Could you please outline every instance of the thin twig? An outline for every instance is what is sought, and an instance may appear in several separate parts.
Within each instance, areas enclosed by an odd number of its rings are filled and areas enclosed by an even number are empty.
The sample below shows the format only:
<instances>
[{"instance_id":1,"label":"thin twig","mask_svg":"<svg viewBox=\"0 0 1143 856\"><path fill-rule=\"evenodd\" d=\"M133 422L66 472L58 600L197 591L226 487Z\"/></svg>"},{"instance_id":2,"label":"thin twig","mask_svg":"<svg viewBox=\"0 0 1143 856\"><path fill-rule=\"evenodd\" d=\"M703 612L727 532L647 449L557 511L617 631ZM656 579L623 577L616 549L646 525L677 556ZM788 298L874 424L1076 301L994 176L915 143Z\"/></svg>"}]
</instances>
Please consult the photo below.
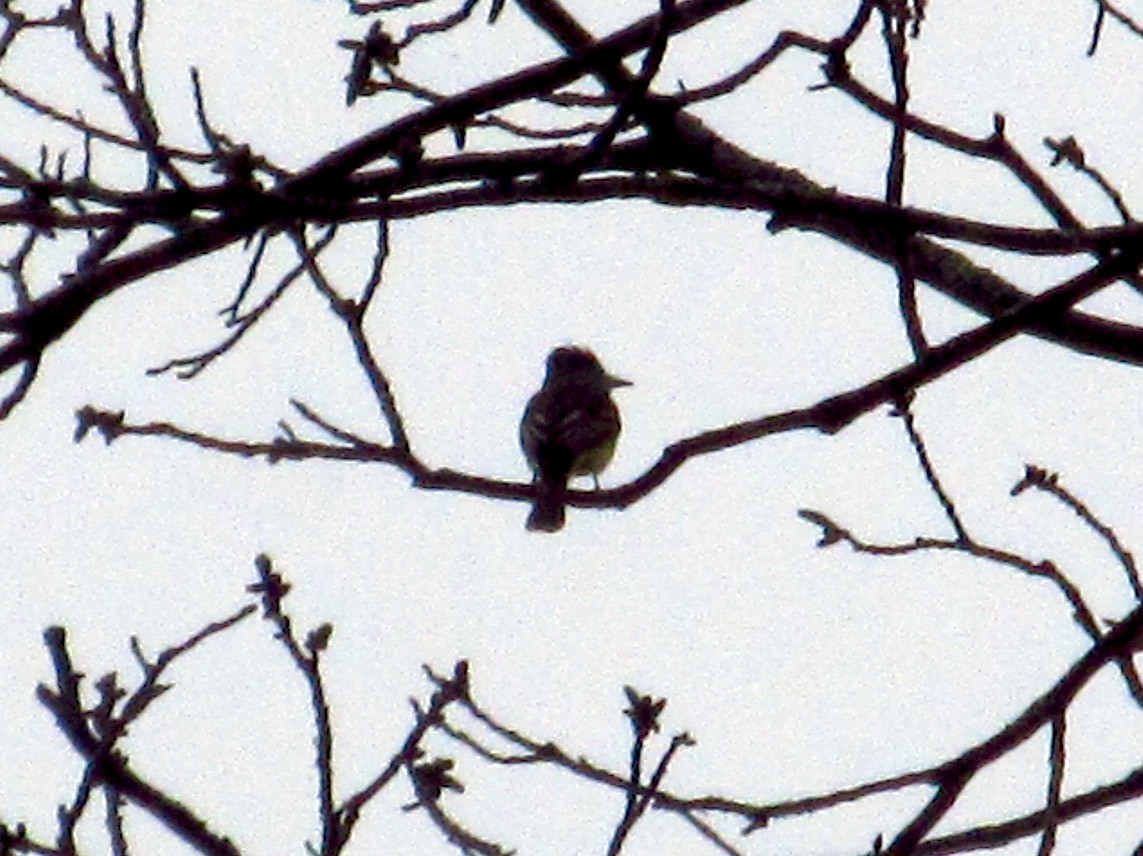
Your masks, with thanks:
<instances>
[{"instance_id":1,"label":"thin twig","mask_svg":"<svg viewBox=\"0 0 1143 856\"><path fill-rule=\"evenodd\" d=\"M910 542L897 544L877 544L865 541L820 512L802 508L798 513L800 517L822 528L822 534L817 546L824 547L841 542L849 544L856 551L878 556L902 556L928 550L961 552L994 563L1013 568L1029 576L1048 580L1058 589L1068 603L1073 620L1092 642L1098 643L1103 636L1102 628L1078 587L1049 560L1034 562L1022 556L998 548L981 545L970 538L950 540L919 537ZM1118 662L1128 690L1136 703L1143 705L1143 683L1131 659L1127 657Z\"/></svg>"},{"instance_id":2,"label":"thin twig","mask_svg":"<svg viewBox=\"0 0 1143 856\"><path fill-rule=\"evenodd\" d=\"M956 535L956 540L968 544L971 540L952 499L941 482L932 463L925 444L916 426L910 398L897 405L897 413L901 418L910 442L927 483L939 502Z\"/></svg>"},{"instance_id":3,"label":"thin twig","mask_svg":"<svg viewBox=\"0 0 1143 856\"><path fill-rule=\"evenodd\" d=\"M334 737L321 669L321 655L328 644L333 625L322 625L309 633L304 644L298 640L288 613L282 607L282 602L290 587L288 582L273 570L272 560L263 554L256 562L258 581L248 589L262 597L264 617L278 628L274 638L281 643L296 668L302 675L310 695L310 708L315 732L314 743L315 756L314 764L318 774L318 815L321 828L321 843L319 853L332 855L337 853L344 841L334 802Z\"/></svg>"},{"instance_id":4,"label":"thin twig","mask_svg":"<svg viewBox=\"0 0 1143 856\"><path fill-rule=\"evenodd\" d=\"M300 231L292 229L290 233L307 272L318 291L326 298L331 309L343 323L352 341L358 362L368 379L376 400L390 432L393 451L398 455L410 455L410 442L388 378L376 358L364 330L364 316L368 305L365 298L372 299L380 277L380 270L388 251L387 241L380 241L372 272L363 292L363 299L355 301L340 296L321 270L315 254Z\"/></svg>"},{"instance_id":5,"label":"thin twig","mask_svg":"<svg viewBox=\"0 0 1143 856\"><path fill-rule=\"evenodd\" d=\"M1010 491L1012 496L1018 495L1028 488L1034 488L1053 496L1069 508L1090 528L1102 538L1123 569L1134 596L1136 603L1143 604L1143 582L1133 554L1125 547L1114 530L1099 519L1086 503L1059 483L1059 476L1043 468L1031 465L1026 465L1024 477Z\"/></svg>"}]
</instances>

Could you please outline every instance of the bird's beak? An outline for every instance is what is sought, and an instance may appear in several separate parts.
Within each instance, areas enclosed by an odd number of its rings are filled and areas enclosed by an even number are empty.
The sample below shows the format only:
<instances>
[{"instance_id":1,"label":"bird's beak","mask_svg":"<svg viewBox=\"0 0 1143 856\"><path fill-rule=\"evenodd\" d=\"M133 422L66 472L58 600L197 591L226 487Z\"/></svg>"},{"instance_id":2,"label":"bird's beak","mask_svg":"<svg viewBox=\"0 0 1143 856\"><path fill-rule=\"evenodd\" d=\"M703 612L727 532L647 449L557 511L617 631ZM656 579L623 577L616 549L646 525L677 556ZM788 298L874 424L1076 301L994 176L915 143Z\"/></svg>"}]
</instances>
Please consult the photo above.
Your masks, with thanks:
<instances>
[{"instance_id":1,"label":"bird's beak","mask_svg":"<svg viewBox=\"0 0 1143 856\"><path fill-rule=\"evenodd\" d=\"M608 389L613 389L622 387L633 386L632 382L628 381L624 379L609 375L605 378Z\"/></svg>"}]
</instances>

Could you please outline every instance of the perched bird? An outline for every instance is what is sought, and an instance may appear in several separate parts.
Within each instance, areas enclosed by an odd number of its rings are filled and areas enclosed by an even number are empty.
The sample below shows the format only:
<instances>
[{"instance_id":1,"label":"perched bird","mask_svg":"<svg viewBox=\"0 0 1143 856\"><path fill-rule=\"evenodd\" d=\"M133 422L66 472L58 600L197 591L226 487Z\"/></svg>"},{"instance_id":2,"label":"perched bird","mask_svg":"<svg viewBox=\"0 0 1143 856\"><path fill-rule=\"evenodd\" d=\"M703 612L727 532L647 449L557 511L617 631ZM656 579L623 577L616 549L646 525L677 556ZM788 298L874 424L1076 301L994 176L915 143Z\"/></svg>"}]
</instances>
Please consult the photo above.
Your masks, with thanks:
<instances>
[{"instance_id":1,"label":"perched bird","mask_svg":"<svg viewBox=\"0 0 1143 856\"><path fill-rule=\"evenodd\" d=\"M533 471L538 493L526 525L529 530L551 532L560 531L565 521L564 499L568 479L591 474L598 490L598 475L611 461L621 428L620 413L609 395L612 389L632 385L627 381L607 374L592 351L577 347L558 347L547 357L544 386L528 401L520 427L521 446Z\"/></svg>"}]
</instances>

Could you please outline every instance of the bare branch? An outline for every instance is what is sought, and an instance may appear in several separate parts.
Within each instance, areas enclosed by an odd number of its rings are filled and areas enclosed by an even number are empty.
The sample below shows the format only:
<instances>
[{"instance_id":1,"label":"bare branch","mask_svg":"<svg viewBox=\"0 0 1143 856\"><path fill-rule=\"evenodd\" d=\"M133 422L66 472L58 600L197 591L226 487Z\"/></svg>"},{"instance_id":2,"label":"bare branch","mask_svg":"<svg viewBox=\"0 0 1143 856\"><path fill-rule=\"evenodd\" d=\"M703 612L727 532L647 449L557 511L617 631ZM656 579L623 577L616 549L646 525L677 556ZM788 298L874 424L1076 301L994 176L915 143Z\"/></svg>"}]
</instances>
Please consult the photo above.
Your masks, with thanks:
<instances>
[{"instance_id":1,"label":"bare branch","mask_svg":"<svg viewBox=\"0 0 1143 856\"><path fill-rule=\"evenodd\" d=\"M918 846L931 830L948 812L975 772L1024 742L1068 707L1072 700L1099 670L1110 661L1128 658L1139 649L1143 638L1143 607L1139 607L1109 632L1057 682L1055 686L1038 699L1011 723L994 735L945 765L941 772L938 789L932 800L898 836L885 851L886 856L920 853ZM1082 804L1073 799L1058 805L1049 816L1045 811L1037 814L1038 829L1049 823L1076 816L1073 812ZM1122 800L1124 791L1136 795L1143 792L1143 768L1114 793ZM1032 830L1025 830L1023 834L1032 834Z\"/></svg>"},{"instance_id":2,"label":"bare branch","mask_svg":"<svg viewBox=\"0 0 1143 856\"><path fill-rule=\"evenodd\" d=\"M925 357L871 382L799 410L788 411L708 431L671 444L648 470L625 486L587 492L569 490L565 501L573 506L626 508L662 484L689 459L787 431L810 428L833 434L882 404L895 402L1018 334L1032 324L1041 323L1095 292L1138 264L1143 254L1143 245L1132 251L1122 253L1029 300L1016 309L928 351ZM332 446L284 438L266 444L224 440L159 422L140 425L125 424L122 413L106 413L89 406L78 412L77 440L98 427L107 443L123 435L166 436L212 450L248 457L265 457L271 464L280 460L314 458L385 461L412 475L416 487L479 493L486 496L531 501L535 487L465 476L448 470L431 471L412 454L385 376L374 358L363 332L361 305L339 296L325 279L312 256L305 256L308 272L347 327L393 435L393 446ZM299 243L299 253L307 253L304 243Z\"/></svg>"},{"instance_id":3,"label":"bare branch","mask_svg":"<svg viewBox=\"0 0 1143 856\"><path fill-rule=\"evenodd\" d=\"M1048 788L1046 810L1051 818L1057 810L1061 801L1066 755L1066 713L1062 712L1051 722L1051 735L1049 759L1050 765L1050 778ZM1054 848L1058 826L1055 822L1050 822L1042 833L1038 856L1050 856Z\"/></svg>"},{"instance_id":4,"label":"bare branch","mask_svg":"<svg viewBox=\"0 0 1143 856\"><path fill-rule=\"evenodd\" d=\"M53 714L60 729L87 763L90 775L130 800L172 831L179 838L208 856L238 856L239 852L230 841L211 832L206 823L181 803L142 779L130 768L123 757L110 751L113 746L94 734L87 722L78 691L81 675L74 670L66 645L66 636L63 627L53 627L45 631L44 639L55 665L57 689L53 690L42 684L37 689L37 698Z\"/></svg>"},{"instance_id":5,"label":"bare branch","mask_svg":"<svg viewBox=\"0 0 1143 856\"><path fill-rule=\"evenodd\" d=\"M968 544L971 540L962 522L951 497L942 485L930 458L924 442L917 428L911 406L911 401L907 400L896 407L896 415L900 416L927 483L940 504L955 532L957 541Z\"/></svg>"},{"instance_id":6,"label":"bare branch","mask_svg":"<svg viewBox=\"0 0 1143 856\"><path fill-rule=\"evenodd\" d=\"M1133 222L1134 218L1121 194L1100 171L1088 163L1084 152L1073 135L1061 140L1055 140L1049 137L1044 139L1044 145L1054 153L1050 166L1055 166L1066 163L1074 169L1090 178L1108 197L1115 207L1124 223Z\"/></svg>"},{"instance_id":7,"label":"bare branch","mask_svg":"<svg viewBox=\"0 0 1143 856\"><path fill-rule=\"evenodd\" d=\"M1101 36L1105 16L1109 15L1116 20L1135 36L1143 38L1143 27L1109 0L1095 0L1097 11L1096 17L1093 23L1093 29L1090 43L1087 52L1088 56L1092 56L1096 53Z\"/></svg>"},{"instance_id":8,"label":"bare branch","mask_svg":"<svg viewBox=\"0 0 1143 856\"><path fill-rule=\"evenodd\" d=\"M319 853L334 856L345 842L334 804L334 737L320 664L321 653L325 650L333 631L332 625L326 624L309 633L304 644L295 635L291 619L282 607L282 603L291 586L275 571L268 556L260 555L255 562L259 579L247 589L262 598L264 617L277 627L275 638L284 647L295 667L302 675L310 695L310 706L315 733L315 764L318 774L318 815L321 828L321 841Z\"/></svg>"},{"instance_id":9,"label":"bare branch","mask_svg":"<svg viewBox=\"0 0 1143 856\"><path fill-rule=\"evenodd\" d=\"M347 840L365 807L389 784L400 770L411 764L420 756L419 744L429 729L437 726L442 722L445 709L468 695L468 662L462 660L455 664L452 676L447 679L437 679L426 666L426 672L438 686L424 712L414 704L415 723L398 752L393 755L384 769L370 784L344 802L337 812L341 822L340 840Z\"/></svg>"},{"instance_id":10,"label":"bare branch","mask_svg":"<svg viewBox=\"0 0 1143 856\"><path fill-rule=\"evenodd\" d=\"M1091 509L1079 498L1060 484L1058 475L1036 466L1026 465L1024 477L1012 488L1011 495L1015 496L1032 487L1053 496L1074 512L1080 519L1103 539L1122 567L1137 602L1143 604L1143 584L1134 556L1122 543L1112 528L1101 522Z\"/></svg>"},{"instance_id":11,"label":"bare branch","mask_svg":"<svg viewBox=\"0 0 1143 856\"><path fill-rule=\"evenodd\" d=\"M364 331L364 315L379 283L388 248L384 232L379 236L378 251L375 256L374 267L363 291L363 298L358 301L340 297L318 265L316 255L306 244L303 234L292 230L291 235L307 272L320 293L326 297L331 309L344 325L352 341L359 365L365 373L390 432L393 450L397 455L411 456L409 440L388 378L378 362Z\"/></svg>"}]
</instances>

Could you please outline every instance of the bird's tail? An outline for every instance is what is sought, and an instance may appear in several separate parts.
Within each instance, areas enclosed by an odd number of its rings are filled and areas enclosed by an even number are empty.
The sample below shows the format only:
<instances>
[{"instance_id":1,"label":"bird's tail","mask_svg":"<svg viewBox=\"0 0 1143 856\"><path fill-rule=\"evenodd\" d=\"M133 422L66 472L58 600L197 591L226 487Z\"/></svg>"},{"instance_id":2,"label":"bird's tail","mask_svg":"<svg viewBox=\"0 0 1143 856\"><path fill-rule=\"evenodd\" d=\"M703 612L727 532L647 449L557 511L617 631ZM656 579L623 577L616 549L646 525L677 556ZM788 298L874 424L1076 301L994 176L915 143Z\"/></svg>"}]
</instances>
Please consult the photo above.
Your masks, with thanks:
<instances>
[{"instance_id":1,"label":"bird's tail","mask_svg":"<svg viewBox=\"0 0 1143 856\"><path fill-rule=\"evenodd\" d=\"M538 484L538 495L534 503L526 524L527 529L533 531L556 532L562 529L565 523L564 487L561 483L541 480Z\"/></svg>"}]
</instances>

